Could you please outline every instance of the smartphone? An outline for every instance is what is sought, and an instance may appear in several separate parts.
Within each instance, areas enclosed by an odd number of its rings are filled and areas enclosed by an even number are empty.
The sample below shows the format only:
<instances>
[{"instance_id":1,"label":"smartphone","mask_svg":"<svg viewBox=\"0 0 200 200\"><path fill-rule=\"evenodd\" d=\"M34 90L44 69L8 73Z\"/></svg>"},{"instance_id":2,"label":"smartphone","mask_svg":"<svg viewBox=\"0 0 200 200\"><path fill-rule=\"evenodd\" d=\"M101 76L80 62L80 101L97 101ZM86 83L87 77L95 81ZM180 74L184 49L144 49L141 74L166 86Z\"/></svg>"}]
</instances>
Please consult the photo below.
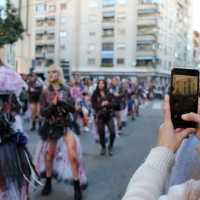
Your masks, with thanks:
<instances>
[{"instance_id":1,"label":"smartphone","mask_svg":"<svg viewBox=\"0 0 200 200\"><path fill-rule=\"evenodd\" d=\"M171 82L170 99L171 119L174 126L174 128L183 128L196 127L196 123L192 121L190 122L189 122L182 120L181 116L184 114L192 112L197 113L198 109L198 105L199 83L199 71L195 69L193 69L173 68L171 72Z\"/></svg>"}]
</instances>

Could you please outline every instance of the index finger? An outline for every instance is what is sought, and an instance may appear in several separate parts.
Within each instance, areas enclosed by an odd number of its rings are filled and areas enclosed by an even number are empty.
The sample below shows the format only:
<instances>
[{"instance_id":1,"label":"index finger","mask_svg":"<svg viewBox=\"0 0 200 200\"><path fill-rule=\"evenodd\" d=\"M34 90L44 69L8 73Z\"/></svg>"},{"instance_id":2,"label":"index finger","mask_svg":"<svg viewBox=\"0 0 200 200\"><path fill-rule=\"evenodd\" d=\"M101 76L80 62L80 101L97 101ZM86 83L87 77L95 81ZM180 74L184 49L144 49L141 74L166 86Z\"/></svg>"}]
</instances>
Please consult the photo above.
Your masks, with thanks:
<instances>
[{"instance_id":1,"label":"index finger","mask_svg":"<svg viewBox=\"0 0 200 200\"><path fill-rule=\"evenodd\" d=\"M170 108L169 95L166 95L164 101L164 106L163 111L164 119L165 123L167 121L171 121L171 113Z\"/></svg>"}]
</instances>

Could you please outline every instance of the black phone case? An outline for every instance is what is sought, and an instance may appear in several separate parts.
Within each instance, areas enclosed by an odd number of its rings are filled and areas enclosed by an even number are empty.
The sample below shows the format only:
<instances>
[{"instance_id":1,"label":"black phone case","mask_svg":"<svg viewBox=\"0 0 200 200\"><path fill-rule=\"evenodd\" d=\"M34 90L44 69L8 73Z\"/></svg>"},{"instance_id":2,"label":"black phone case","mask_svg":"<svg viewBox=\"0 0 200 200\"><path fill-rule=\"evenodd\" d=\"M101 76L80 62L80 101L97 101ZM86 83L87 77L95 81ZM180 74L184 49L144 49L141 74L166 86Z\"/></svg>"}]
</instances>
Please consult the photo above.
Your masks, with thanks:
<instances>
[{"instance_id":1,"label":"black phone case","mask_svg":"<svg viewBox=\"0 0 200 200\"><path fill-rule=\"evenodd\" d=\"M199 84L199 71L195 69L178 68L174 68L171 72L171 77L170 96L170 100L171 118L174 128L183 128L196 127L196 123L191 121L192 122L189 122L182 120L181 116L184 114L191 112L197 113L198 109L198 104ZM175 75L179 75L183 76L183 78L178 79L180 80L175 79ZM195 83L197 86L196 88L191 86L194 86ZM189 77L185 77L185 79L184 80L184 76L191 76ZM173 84L174 81L176 81L176 84ZM197 81L196 78L191 78L193 77L197 77ZM173 86L176 85L176 87Z\"/></svg>"}]
</instances>

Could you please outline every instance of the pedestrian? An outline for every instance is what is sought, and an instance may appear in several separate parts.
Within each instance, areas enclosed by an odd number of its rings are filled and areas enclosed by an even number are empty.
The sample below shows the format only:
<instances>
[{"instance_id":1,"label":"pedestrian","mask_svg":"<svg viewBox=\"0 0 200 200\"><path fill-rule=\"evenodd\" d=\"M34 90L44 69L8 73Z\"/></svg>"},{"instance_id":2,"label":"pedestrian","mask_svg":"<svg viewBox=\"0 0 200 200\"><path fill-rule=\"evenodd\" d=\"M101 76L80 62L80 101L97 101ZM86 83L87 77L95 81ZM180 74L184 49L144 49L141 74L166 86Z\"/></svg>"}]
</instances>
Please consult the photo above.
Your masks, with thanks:
<instances>
[{"instance_id":1,"label":"pedestrian","mask_svg":"<svg viewBox=\"0 0 200 200\"><path fill-rule=\"evenodd\" d=\"M81 200L82 198L81 185L87 185L87 181L84 170L82 162L82 152L79 140L76 134L78 132L76 123L73 118L73 113L75 110L75 103L71 96L70 92L70 88L64 85L64 79L63 75L62 68L57 66L48 66L48 78L47 89L42 92L40 100L41 115L46 118L44 123L39 132L41 138L45 144L39 145L42 149L38 148L36 155L36 166L39 167L45 163L40 163L40 159L42 159L45 161L46 177L46 182L41 194L45 196L49 195L52 191L52 184L51 186L52 176L55 174L61 180L65 181L66 173L73 175L74 192L74 196L75 200ZM64 148L67 150L63 157L59 159L53 159L59 157L57 154L57 144L60 150ZM63 143L59 143L58 140L62 138ZM68 170L69 163L71 167L71 171ZM43 159L45 155L46 160ZM82 179L78 180L80 176ZM62 167L56 168L61 165Z\"/></svg>"},{"instance_id":2,"label":"pedestrian","mask_svg":"<svg viewBox=\"0 0 200 200\"><path fill-rule=\"evenodd\" d=\"M39 124L39 128L41 127L40 110L39 100L42 89L42 83L40 79L35 78L33 74L28 74L27 79L28 77L28 84L29 88L28 92L29 98L28 98L30 106L31 112L32 122L32 126L30 130L32 131L36 130L36 117L37 117Z\"/></svg>"}]
</instances>

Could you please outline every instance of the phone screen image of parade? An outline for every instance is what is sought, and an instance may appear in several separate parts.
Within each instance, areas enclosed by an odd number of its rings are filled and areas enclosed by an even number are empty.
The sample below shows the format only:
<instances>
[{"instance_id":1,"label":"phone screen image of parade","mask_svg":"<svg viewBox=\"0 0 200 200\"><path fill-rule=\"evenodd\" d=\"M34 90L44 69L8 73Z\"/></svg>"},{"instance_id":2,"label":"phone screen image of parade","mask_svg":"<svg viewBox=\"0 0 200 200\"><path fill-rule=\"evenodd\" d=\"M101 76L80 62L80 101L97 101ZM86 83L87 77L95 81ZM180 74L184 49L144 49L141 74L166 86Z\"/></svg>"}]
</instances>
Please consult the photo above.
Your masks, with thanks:
<instances>
[{"instance_id":1,"label":"phone screen image of parade","mask_svg":"<svg viewBox=\"0 0 200 200\"><path fill-rule=\"evenodd\" d=\"M197 87L198 81L198 77L196 76L177 75L173 75L172 98L172 108L170 109L174 110L179 111L184 109L185 112L190 111L196 111L197 97L197 93L198 85Z\"/></svg>"},{"instance_id":2,"label":"phone screen image of parade","mask_svg":"<svg viewBox=\"0 0 200 200\"><path fill-rule=\"evenodd\" d=\"M176 75L173 75L173 81L171 94L171 98L170 103L171 101L171 112L172 120L176 123L180 125L181 124L185 124L181 117L182 114L192 112L196 113L197 112L198 100L198 93L197 95L198 89L198 76L177 75Z\"/></svg>"}]
</instances>

